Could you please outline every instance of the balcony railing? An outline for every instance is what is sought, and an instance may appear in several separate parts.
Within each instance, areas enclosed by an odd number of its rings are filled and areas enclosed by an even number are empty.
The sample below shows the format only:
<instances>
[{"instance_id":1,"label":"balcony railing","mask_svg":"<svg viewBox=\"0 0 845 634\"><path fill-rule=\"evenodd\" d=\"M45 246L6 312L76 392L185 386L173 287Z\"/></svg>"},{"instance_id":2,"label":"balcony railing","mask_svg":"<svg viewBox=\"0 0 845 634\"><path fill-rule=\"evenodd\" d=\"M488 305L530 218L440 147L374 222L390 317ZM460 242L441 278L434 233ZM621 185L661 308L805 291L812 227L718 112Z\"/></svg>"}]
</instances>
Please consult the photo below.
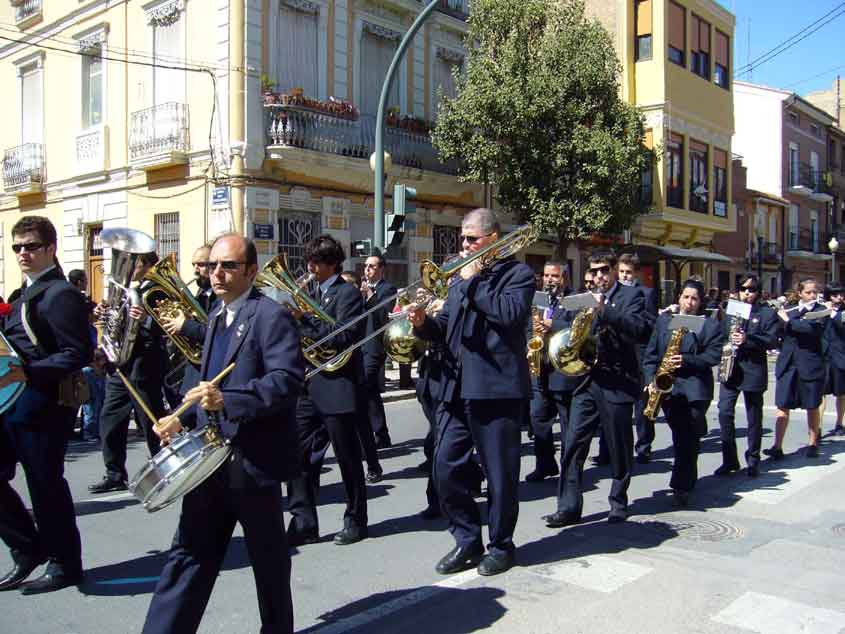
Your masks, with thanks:
<instances>
[{"instance_id":1,"label":"balcony railing","mask_svg":"<svg viewBox=\"0 0 845 634\"><path fill-rule=\"evenodd\" d=\"M440 0L437 10L441 12L462 20L466 20L469 14L469 0Z\"/></svg>"},{"instance_id":2,"label":"balcony railing","mask_svg":"<svg viewBox=\"0 0 845 634\"><path fill-rule=\"evenodd\" d=\"M100 125L84 130L76 136L76 168L79 174L90 174L103 172L107 169L108 159L108 127Z\"/></svg>"},{"instance_id":3,"label":"balcony railing","mask_svg":"<svg viewBox=\"0 0 845 634\"><path fill-rule=\"evenodd\" d=\"M28 20L42 13L42 0L12 0L11 3L15 10L15 19L17 25Z\"/></svg>"},{"instance_id":4,"label":"balcony railing","mask_svg":"<svg viewBox=\"0 0 845 634\"><path fill-rule=\"evenodd\" d=\"M132 113L130 121L129 142L130 161L133 165L145 167L161 167L173 164L186 162L186 155L190 149L189 122L189 107L185 104L170 102Z\"/></svg>"},{"instance_id":5,"label":"balcony railing","mask_svg":"<svg viewBox=\"0 0 845 634\"><path fill-rule=\"evenodd\" d=\"M375 115L361 115L356 119L336 115L332 113L319 112L298 106L273 104L265 106L265 125L268 148L298 148L368 160L375 147ZM428 135L385 125L384 149L391 154L392 164L451 174L457 174L457 165L453 160L446 164L440 162Z\"/></svg>"},{"instance_id":6,"label":"balcony railing","mask_svg":"<svg viewBox=\"0 0 845 634\"><path fill-rule=\"evenodd\" d=\"M820 232L814 233L809 229L803 228L799 229L791 228L787 234L787 251L800 251L818 254L828 254L828 249L827 244L829 240L830 236Z\"/></svg>"},{"instance_id":7,"label":"balcony railing","mask_svg":"<svg viewBox=\"0 0 845 634\"><path fill-rule=\"evenodd\" d=\"M833 198L831 192L831 188L828 183L827 173L809 164L803 162L797 165L793 164L790 168L789 173L789 183L791 192L796 194L808 196L813 199L822 202L830 202Z\"/></svg>"},{"instance_id":8,"label":"balcony railing","mask_svg":"<svg viewBox=\"0 0 845 634\"><path fill-rule=\"evenodd\" d=\"M767 263L778 263L780 259L780 253L781 245L776 242L762 242L762 248L763 260ZM757 244L756 240L751 242L751 257L752 261L756 262L758 258L757 248Z\"/></svg>"},{"instance_id":9,"label":"balcony railing","mask_svg":"<svg viewBox=\"0 0 845 634\"><path fill-rule=\"evenodd\" d=\"M44 145L35 143L29 143L8 149L4 152L3 167L3 180L5 193L29 193L41 191L45 178Z\"/></svg>"}]
</instances>

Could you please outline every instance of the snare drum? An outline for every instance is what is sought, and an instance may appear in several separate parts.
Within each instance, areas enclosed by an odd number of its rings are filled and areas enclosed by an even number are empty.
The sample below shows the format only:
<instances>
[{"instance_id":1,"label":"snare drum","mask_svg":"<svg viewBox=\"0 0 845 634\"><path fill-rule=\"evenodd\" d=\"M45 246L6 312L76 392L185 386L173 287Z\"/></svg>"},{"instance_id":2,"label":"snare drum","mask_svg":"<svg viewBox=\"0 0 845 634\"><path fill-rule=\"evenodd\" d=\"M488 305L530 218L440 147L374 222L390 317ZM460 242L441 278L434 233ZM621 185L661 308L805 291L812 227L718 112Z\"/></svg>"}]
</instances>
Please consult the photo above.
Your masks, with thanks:
<instances>
[{"instance_id":1,"label":"snare drum","mask_svg":"<svg viewBox=\"0 0 845 634\"><path fill-rule=\"evenodd\" d=\"M20 358L3 333L0 330L0 376L7 374L11 364L21 365L22 363ZM0 415L12 406L20 395L24 390L26 386L26 382L16 382L8 385L0 390Z\"/></svg>"},{"instance_id":2,"label":"snare drum","mask_svg":"<svg viewBox=\"0 0 845 634\"><path fill-rule=\"evenodd\" d=\"M129 490L143 505L148 512L154 512L164 508L194 489L215 472L231 453L231 448L226 440L221 436L217 427L212 424L200 429L180 433L167 445L162 448L132 479L128 485Z\"/></svg>"}]
</instances>

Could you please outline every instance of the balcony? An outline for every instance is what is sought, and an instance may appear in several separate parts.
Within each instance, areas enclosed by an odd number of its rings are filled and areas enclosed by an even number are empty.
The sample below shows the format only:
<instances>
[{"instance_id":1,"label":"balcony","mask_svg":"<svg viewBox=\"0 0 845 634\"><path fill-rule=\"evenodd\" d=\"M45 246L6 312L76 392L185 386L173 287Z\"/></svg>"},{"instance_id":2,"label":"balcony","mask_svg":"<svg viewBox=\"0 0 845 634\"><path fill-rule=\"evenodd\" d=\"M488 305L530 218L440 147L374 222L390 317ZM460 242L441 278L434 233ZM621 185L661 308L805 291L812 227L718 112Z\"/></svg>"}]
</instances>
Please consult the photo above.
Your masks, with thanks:
<instances>
[{"instance_id":1,"label":"balcony","mask_svg":"<svg viewBox=\"0 0 845 634\"><path fill-rule=\"evenodd\" d=\"M440 0L436 10L443 13L464 21L468 18L469 12L469 0Z\"/></svg>"},{"instance_id":2,"label":"balcony","mask_svg":"<svg viewBox=\"0 0 845 634\"><path fill-rule=\"evenodd\" d=\"M306 107L281 104L267 104L265 108L265 129L267 133L267 156L269 160L282 161L291 149L301 149L337 155L367 161L375 148L375 116L336 112L319 111ZM427 133L417 130L385 125L384 149L389 152L394 165L421 169L453 175L457 173L456 162L441 163Z\"/></svg>"},{"instance_id":3,"label":"balcony","mask_svg":"<svg viewBox=\"0 0 845 634\"><path fill-rule=\"evenodd\" d=\"M820 232L814 233L810 229L802 228L790 228L787 234L787 239L786 252L790 255L802 257L809 257L813 259L824 259L829 256L828 243L831 236Z\"/></svg>"},{"instance_id":4,"label":"balcony","mask_svg":"<svg viewBox=\"0 0 845 634\"><path fill-rule=\"evenodd\" d=\"M19 28L23 28L37 21L42 16L42 0L10 0L11 5L14 9L15 17L15 23Z\"/></svg>"},{"instance_id":5,"label":"balcony","mask_svg":"<svg viewBox=\"0 0 845 634\"><path fill-rule=\"evenodd\" d=\"M764 263L769 264L777 264L780 260L780 244L776 242L763 242L762 249ZM756 241L752 243L752 261L756 262L758 257L756 247Z\"/></svg>"},{"instance_id":6,"label":"balcony","mask_svg":"<svg viewBox=\"0 0 845 634\"><path fill-rule=\"evenodd\" d=\"M76 136L76 166L78 174L99 174L105 172L108 168L108 128L104 126L96 126L83 131Z\"/></svg>"},{"instance_id":7,"label":"balcony","mask_svg":"<svg viewBox=\"0 0 845 634\"><path fill-rule=\"evenodd\" d=\"M132 113L130 121L129 140L129 160L133 167L145 170L154 170L187 163L190 147L189 124L189 110L188 105L170 102Z\"/></svg>"},{"instance_id":8,"label":"balcony","mask_svg":"<svg viewBox=\"0 0 845 634\"><path fill-rule=\"evenodd\" d=\"M35 143L29 143L8 149L4 152L3 167L3 181L4 189L7 194L14 194L18 196L42 192L45 180L44 145Z\"/></svg>"},{"instance_id":9,"label":"balcony","mask_svg":"<svg viewBox=\"0 0 845 634\"><path fill-rule=\"evenodd\" d=\"M789 173L789 184L791 193L808 197L815 201L827 203L833 200L831 193L830 180L829 172L822 172L819 168L814 168L809 164L801 162L797 165L793 164L790 168Z\"/></svg>"}]
</instances>

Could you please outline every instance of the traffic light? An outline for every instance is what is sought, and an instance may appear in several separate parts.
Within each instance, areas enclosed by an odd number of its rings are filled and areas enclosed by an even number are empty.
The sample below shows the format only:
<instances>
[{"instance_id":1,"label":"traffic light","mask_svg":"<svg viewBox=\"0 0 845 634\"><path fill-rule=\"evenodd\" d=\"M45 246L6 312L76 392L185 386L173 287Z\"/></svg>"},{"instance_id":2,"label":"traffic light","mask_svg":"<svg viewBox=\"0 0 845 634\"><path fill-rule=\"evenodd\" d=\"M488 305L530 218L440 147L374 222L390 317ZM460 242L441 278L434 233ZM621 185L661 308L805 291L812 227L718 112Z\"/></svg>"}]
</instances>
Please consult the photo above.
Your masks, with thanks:
<instances>
[{"instance_id":1,"label":"traffic light","mask_svg":"<svg viewBox=\"0 0 845 634\"><path fill-rule=\"evenodd\" d=\"M393 203L393 213L386 214L385 224L386 230L386 237L385 244L388 249L399 247L404 237L404 225L406 214L415 212L415 205L408 202L408 199L413 199L417 196L417 192L415 188L398 184L394 186Z\"/></svg>"}]
</instances>

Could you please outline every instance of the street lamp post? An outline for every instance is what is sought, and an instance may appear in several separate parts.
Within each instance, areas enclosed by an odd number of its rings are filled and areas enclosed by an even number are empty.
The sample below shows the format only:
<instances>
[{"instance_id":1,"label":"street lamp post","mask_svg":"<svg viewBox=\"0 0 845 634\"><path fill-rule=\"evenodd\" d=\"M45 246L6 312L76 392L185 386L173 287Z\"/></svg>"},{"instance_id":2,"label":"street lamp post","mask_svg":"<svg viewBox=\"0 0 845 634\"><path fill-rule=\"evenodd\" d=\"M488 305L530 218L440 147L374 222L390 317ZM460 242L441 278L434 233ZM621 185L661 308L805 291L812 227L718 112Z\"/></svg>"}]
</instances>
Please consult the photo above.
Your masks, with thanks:
<instances>
[{"instance_id":1,"label":"street lamp post","mask_svg":"<svg viewBox=\"0 0 845 634\"><path fill-rule=\"evenodd\" d=\"M835 284L836 280L836 254L839 247L839 243L835 235L829 240L828 246L832 256L831 267L831 284Z\"/></svg>"}]
</instances>

